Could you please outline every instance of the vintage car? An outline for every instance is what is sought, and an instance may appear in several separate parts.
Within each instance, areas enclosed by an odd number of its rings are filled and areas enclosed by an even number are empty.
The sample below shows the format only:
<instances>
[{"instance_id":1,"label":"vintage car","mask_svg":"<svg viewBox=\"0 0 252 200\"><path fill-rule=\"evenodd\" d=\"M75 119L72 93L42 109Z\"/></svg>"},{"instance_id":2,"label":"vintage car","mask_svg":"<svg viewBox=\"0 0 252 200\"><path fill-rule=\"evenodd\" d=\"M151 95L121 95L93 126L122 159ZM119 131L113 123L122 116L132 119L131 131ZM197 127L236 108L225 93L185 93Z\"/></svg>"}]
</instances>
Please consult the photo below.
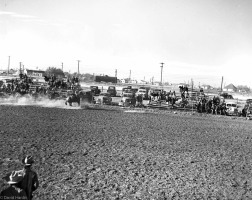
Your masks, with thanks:
<instances>
[{"instance_id":1,"label":"vintage car","mask_svg":"<svg viewBox=\"0 0 252 200\"><path fill-rule=\"evenodd\" d=\"M225 99L234 99L233 96L227 93L222 93L218 95L221 96Z\"/></svg>"},{"instance_id":2,"label":"vintage car","mask_svg":"<svg viewBox=\"0 0 252 200\"><path fill-rule=\"evenodd\" d=\"M225 102L226 112L225 110L226 115L238 115L238 108L236 103L232 102Z\"/></svg>"},{"instance_id":3,"label":"vintage car","mask_svg":"<svg viewBox=\"0 0 252 200\"><path fill-rule=\"evenodd\" d=\"M135 95L135 93L128 91L130 92L124 92L122 98L123 99L119 102L119 106L127 107L131 106L135 106L136 102Z\"/></svg>"},{"instance_id":4,"label":"vintage car","mask_svg":"<svg viewBox=\"0 0 252 200\"><path fill-rule=\"evenodd\" d=\"M247 105L252 105L252 99L247 99L246 102Z\"/></svg>"},{"instance_id":5,"label":"vintage car","mask_svg":"<svg viewBox=\"0 0 252 200\"><path fill-rule=\"evenodd\" d=\"M131 93L132 89L131 91L131 88L123 88L122 90L122 94L121 92L120 96L123 97L124 93Z\"/></svg>"},{"instance_id":6,"label":"vintage car","mask_svg":"<svg viewBox=\"0 0 252 200\"><path fill-rule=\"evenodd\" d=\"M153 89L149 92L153 95L156 95L161 93L162 91L162 89Z\"/></svg>"},{"instance_id":7,"label":"vintage car","mask_svg":"<svg viewBox=\"0 0 252 200\"><path fill-rule=\"evenodd\" d=\"M111 97L116 97L117 93L116 88L115 86L109 86L107 92L108 93L109 93Z\"/></svg>"},{"instance_id":8,"label":"vintage car","mask_svg":"<svg viewBox=\"0 0 252 200\"><path fill-rule=\"evenodd\" d=\"M246 103L243 108L241 112L241 115L245 117L251 117L252 115L252 99L248 99L247 98Z\"/></svg>"},{"instance_id":9,"label":"vintage car","mask_svg":"<svg viewBox=\"0 0 252 200\"><path fill-rule=\"evenodd\" d=\"M138 89L137 93L136 91L136 96L141 95L142 95L144 99L147 99L148 97L148 93L147 89Z\"/></svg>"},{"instance_id":10,"label":"vintage car","mask_svg":"<svg viewBox=\"0 0 252 200\"><path fill-rule=\"evenodd\" d=\"M94 95L98 95L102 92L101 91L98 87L99 86L90 86L90 90L92 91Z\"/></svg>"},{"instance_id":11,"label":"vintage car","mask_svg":"<svg viewBox=\"0 0 252 200\"><path fill-rule=\"evenodd\" d=\"M112 99L109 93L100 93L96 101L97 104L104 104L111 105L112 103Z\"/></svg>"}]
</instances>

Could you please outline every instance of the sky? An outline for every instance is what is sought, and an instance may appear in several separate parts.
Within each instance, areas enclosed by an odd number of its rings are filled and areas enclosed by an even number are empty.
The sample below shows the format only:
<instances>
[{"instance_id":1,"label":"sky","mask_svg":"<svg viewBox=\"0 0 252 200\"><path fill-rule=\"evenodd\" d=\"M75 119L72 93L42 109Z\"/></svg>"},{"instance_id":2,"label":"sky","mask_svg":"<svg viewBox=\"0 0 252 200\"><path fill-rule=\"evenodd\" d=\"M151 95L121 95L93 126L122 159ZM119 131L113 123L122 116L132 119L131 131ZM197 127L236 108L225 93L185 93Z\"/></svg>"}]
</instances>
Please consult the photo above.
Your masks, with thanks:
<instances>
[{"instance_id":1,"label":"sky","mask_svg":"<svg viewBox=\"0 0 252 200\"><path fill-rule=\"evenodd\" d=\"M7 69L9 56L11 68L19 68L20 62L28 69L40 69L44 70L51 66L61 68L63 63L63 71L77 72L79 59L80 73L102 74L111 76L115 76L116 69L118 78L128 78L131 70L131 78L139 80L149 80L153 77L155 82L161 80L161 63L164 63L162 77L163 82L176 83L192 82L196 85L208 84L220 88L222 76L224 77L224 84L245 85L252 87L251 73L252 59L252 0L246 0L73 0L0 0L0 69Z\"/></svg>"}]
</instances>

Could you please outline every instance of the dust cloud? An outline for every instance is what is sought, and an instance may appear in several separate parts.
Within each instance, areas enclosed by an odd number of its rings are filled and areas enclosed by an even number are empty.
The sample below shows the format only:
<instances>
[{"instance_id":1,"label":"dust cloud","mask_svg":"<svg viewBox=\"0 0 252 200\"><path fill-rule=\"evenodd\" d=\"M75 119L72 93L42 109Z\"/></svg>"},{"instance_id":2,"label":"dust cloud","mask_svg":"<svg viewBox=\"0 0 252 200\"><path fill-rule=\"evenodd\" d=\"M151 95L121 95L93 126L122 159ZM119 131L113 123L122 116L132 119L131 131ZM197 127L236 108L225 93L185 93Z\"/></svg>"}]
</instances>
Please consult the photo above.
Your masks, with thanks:
<instances>
[{"instance_id":1,"label":"dust cloud","mask_svg":"<svg viewBox=\"0 0 252 200\"><path fill-rule=\"evenodd\" d=\"M29 106L48 107L53 108L72 109L82 109L82 106L78 106L78 104L77 103L73 103L72 106L66 105L65 104L65 100L51 100L47 98L43 97L40 97L36 99L32 97L26 96L22 97L15 98L17 97L0 98L0 105L4 105L19 106ZM87 105L86 105L84 106L89 106Z\"/></svg>"}]
</instances>

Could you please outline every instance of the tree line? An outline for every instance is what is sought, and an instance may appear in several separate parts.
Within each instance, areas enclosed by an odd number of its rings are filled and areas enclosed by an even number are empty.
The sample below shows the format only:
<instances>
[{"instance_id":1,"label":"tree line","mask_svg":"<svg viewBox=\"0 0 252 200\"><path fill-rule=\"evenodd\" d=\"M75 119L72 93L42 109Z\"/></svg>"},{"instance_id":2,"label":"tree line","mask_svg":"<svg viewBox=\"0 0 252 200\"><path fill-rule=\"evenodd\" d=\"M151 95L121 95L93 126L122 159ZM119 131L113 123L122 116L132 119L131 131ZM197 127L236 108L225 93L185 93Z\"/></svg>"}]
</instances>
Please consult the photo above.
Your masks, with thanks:
<instances>
[{"instance_id":1,"label":"tree line","mask_svg":"<svg viewBox=\"0 0 252 200\"><path fill-rule=\"evenodd\" d=\"M78 74L77 72L72 73L68 72L63 72L62 69L54 67L48 67L45 72L45 76L50 76L55 75L57 77L63 77L72 79L74 77L78 77L80 81L89 82L93 82L95 80L95 76L89 73L82 74Z\"/></svg>"}]
</instances>

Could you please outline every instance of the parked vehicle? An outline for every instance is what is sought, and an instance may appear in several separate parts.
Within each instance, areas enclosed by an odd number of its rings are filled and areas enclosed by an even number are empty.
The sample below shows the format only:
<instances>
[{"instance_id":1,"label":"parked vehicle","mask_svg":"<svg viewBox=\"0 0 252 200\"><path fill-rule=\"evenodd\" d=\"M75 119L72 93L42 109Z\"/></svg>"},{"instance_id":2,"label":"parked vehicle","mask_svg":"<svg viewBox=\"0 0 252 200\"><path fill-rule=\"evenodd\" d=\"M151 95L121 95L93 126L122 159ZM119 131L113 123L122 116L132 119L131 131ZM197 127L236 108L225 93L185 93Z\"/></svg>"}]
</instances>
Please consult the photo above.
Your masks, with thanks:
<instances>
[{"instance_id":1,"label":"parked vehicle","mask_svg":"<svg viewBox=\"0 0 252 200\"><path fill-rule=\"evenodd\" d=\"M110 93L100 93L97 99L96 103L99 104L104 104L111 105L112 103L112 99Z\"/></svg>"},{"instance_id":2,"label":"parked vehicle","mask_svg":"<svg viewBox=\"0 0 252 200\"><path fill-rule=\"evenodd\" d=\"M134 93L137 93L138 92L138 88L133 88L130 90Z\"/></svg>"},{"instance_id":3,"label":"parked vehicle","mask_svg":"<svg viewBox=\"0 0 252 200\"><path fill-rule=\"evenodd\" d=\"M131 106L135 106L136 102L135 95L134 93L129 91L130 92L124 92L122 98L123 99L119 102L119 106L127 107Z\"/></svg>"},{"instance_id":4,"label":"parked vehicle","mask_svg":"<svg viewBox=\"0 0 252 200\"><path fill-rule=\"evenodd\" d=\"M157 95L161 93L162 91L162 89L152 89L151 92L152 95Z\"/></svg>"},{"instance_id":5,"label":"parked vehicle","mask_svg":"<svg viewBox=\"0 0 252 200\"><path fill-rule=\"evenodd\" d=\"M120 95L122 98L124 94L127 93L131 93L132 89L130 88L124 88L122 89L122 93Z\"/></svg>"},{"instance_id":6,"label":"parked vehicle","mask_svg":"<svg viewBox=\"0 0 252 200\"><path fill-rule=\"evenodd\" d=\"M141 95L142 95L144 99L148 99L148 93L147 89L138 89L137 93L136 91L136 96Z\"/></svg>"},{"instance_id":7,"label":"parked vehicle","mask_svg":"<svg viewBox=\"0 0 252 200\"><path fill-rule=\"evenodd\" d=\"M247 99L246 102L246 104L251 105L252 105L252 99Z\"/></svg>"},{"instance_id":8,"label":"parked vehicle","mask_svg":"<svg viewBox=\"0 0 252 200\"><path fill-rule=\"evenodd\" d=\"M225 98L223 99L234 99L233 96L227 93L223 93L218 96L221 96Z\"/></svg>"},{"instance_id":9,"label":"parked vehicle","mask_svg":"<svg viewBox=\"0 0 252 200\"><path fill-rule=\"evenodd\" d=\"M252 99L248 99L247 98L246 103L243 109L242 110L241 115L245 117L251 117L252 115Z\"/></svg>"},{"instance_id":10,"label":"parked vehicle","mask_svg":"<svg viewBox=\"0 0 252 200\"><path fill-rule=\"evenodd\" d=\"M101 91L98 87L99 86L90 86L90 88L94 95L98 95L102 92Z\"/></svg>"},{"instance_id":11,"label":"parked vehicle","mask_svg":"<svg viewBox=\"0 0 252 200\"><path fill-rule=\"evenodd\" d=\"M227 102L225 103L226 111L226 115L238 115L238 108L236 103L232 102Z\"/></svg>"},{"instance_id":12,"label":"parked vehicle","mask_svg":"<svg viewBox=\"0 0 252 200\"><path fill-rule=\"evenodd\" d=\"M117 93L116 88L115 86L109 86L107 92L108 93L109 93L111 97L116 97Z\"/></svg>"}]
</instances>

